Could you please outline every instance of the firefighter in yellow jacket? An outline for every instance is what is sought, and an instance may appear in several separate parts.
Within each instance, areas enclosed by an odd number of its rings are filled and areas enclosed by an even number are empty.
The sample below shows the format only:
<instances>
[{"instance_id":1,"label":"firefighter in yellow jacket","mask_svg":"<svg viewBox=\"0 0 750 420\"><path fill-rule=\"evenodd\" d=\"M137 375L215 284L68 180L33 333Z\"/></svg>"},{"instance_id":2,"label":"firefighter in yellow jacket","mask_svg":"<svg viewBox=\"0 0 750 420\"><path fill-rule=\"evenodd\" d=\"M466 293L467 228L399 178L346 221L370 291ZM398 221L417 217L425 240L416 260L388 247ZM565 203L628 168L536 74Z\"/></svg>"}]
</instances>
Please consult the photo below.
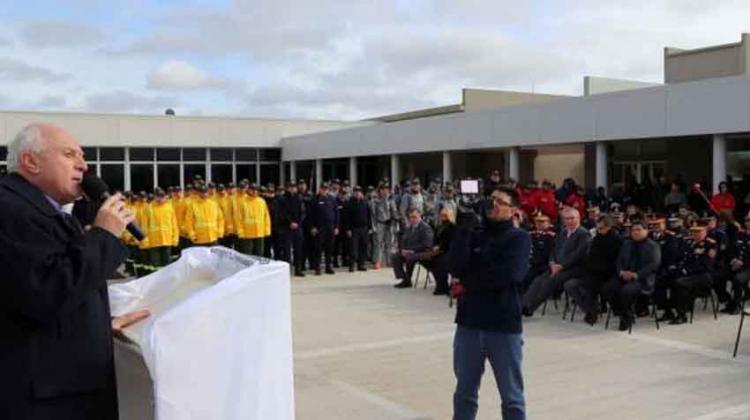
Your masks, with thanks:
<instances>
[{"instance_id":1,"label":"firefighter in yellow jacket","mask_svg":"<svg viewBox=\"0 0 750 420\"><path fill-rule=\"evenodd\" d=\"M148 193L142 191L135 196L135 200L133 207L136 222L140 227L148 226L148 214L149 200ZM138 251L134 258L137 264L150 264L148 250L149 246L147 237L144 237L144 239L136 243Z\"/></svg>"},{"instance_id":2,"label":"firefighter in yellow jacket","mask_svg":"<svg viewBox=\"0 0 750 420\"><path fill-rule=\"evenodd\" d=\"M228 248L235 249L237 240L236 225L234 218L235 209L237 205L237 200L236 189L233 183L227 185L219 184L216 200L222 210L225 224L224 237L220 240L220 244Z\"/></svg>"},{"instance_id":3,"label":"firefighter in yellow jacket","mask_svg":"<svg viewBox=\"0 0 750 420\"><path fill-rule=\"evenodd\" d=\"M187 208L184 223L186 232L190 240L193 245L208 246L216 245L219 239L223 237L224 233L224 219L222 211L217 202L208 196L208 188L204 185L199 186L199 195L197 199L191 200Z\"/></svg>"},{"instance_id":4,"label":"firefighter in yellow jacket","mask_svg":"<svg viewBox=\"0 0 750 420\"><path fill-rule=\"evenodd\" d=\"M178 246L177 248L178 252L188 246L189 242L188 236L184 228L184 223L186 211L188 203L187 197L183 196L181 187L177 186L169 188L171 199L170 200L176 216L179 232Z\"/></svg>"},{"instance_id":5,"label":"firefighter in yellow jacket","mask_svg":"<svg viewBox=\"0 0 750 420\"><path fill-rule=\"evenodd\" d=\"M152 266L158 267L162 267L169 264L171 256L171 248L177 246L179 239L179 229L177 217L172 204L168 201L167 196L164 190L160 188L156 188L154 193L155 197L147 210L148 218L148 225L146 225L146 232L148 245L149 261Z\"/></svg>"},{"instance_id":6,"label":"firefighter in yellow jacket","mask_svg":"<svg viewBox=\"0 0 750 420\"><path fill-rule=\"evenodd\" d=\"M248 188L247 193L238 199L234 218L236 226L238 238L238 250L244 254L262 256L264 255L264 238L271 235L271 221L265 200L259 196L257 185L251 184Z\"/></svg>"}]
</instances>

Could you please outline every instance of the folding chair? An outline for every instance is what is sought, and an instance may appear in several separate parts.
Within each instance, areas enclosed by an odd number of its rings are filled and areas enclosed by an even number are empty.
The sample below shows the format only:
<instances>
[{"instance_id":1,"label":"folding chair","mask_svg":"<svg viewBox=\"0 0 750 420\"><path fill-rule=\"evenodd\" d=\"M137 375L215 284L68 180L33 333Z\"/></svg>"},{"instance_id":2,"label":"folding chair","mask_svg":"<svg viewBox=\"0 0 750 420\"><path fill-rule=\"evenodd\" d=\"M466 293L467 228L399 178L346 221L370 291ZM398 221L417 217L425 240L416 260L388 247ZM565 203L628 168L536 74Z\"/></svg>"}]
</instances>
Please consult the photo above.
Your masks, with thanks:
<instances>
[{"instance_id":1,"label":"folding chair","mask_svg":"<svg viewBox=\"0 0 750 420\"><path fill-rule=\"evenodd\" d=\"M654 302L652 294L645 294L649 299L648 305L651 316L654 319L657 330L660 330L660 326L657 313L657 307L655 302ZM608 308L607 315L605 323L605 329L608 329L609 324L613 311L611 302L608 302ZM631 313L635 313L635 307L637 303L637 299L631 307ZM635 321L630 324L628 334L632 334L632 326Z\"/></svg>"},{"instance_id":2,"label":"folding chair","mask_svg":"<svg viewBox=\"0 0 750 420\"><path fill-rule=\"evenodd\" d=\"M426 289L431 278L431 275L429 270L426 266L422 265L424 264L420 261L416 263L417 268L416 273L415 280L413 284L413 288L417 288L419 283L421 271L423 267L425 272L424 280L424 284L423 288Z\"/></svg>"},{"instance_id":3,"label":"folding chair","mask_svg":"<svg viewBox=\"0 0 750 420\"><path fill-rule=\"evenodd\" d=\"M743 299L741 307L740 316L740 320L735 343L734 347L733 356L736 358L740 341L741 335L742 330L745 316L750 315L745 309L745 300Z\"/></svg>"},{"instance_id":4,"label":"folding chair","mask_svg":"<svg viewBox=\"0 0 750 420\"><path fill-rule=\"evenodd\" d=\"M700 298L704 299L704 311L707 307L709 299L710 300L714 318L716 321L718 318L718 302L717 302L712 289L708 289L707 293L696 293L693 300L690 313L689 323L692 324L694 315L695 305L695 298Z\"/></svg>"}]
</instances>

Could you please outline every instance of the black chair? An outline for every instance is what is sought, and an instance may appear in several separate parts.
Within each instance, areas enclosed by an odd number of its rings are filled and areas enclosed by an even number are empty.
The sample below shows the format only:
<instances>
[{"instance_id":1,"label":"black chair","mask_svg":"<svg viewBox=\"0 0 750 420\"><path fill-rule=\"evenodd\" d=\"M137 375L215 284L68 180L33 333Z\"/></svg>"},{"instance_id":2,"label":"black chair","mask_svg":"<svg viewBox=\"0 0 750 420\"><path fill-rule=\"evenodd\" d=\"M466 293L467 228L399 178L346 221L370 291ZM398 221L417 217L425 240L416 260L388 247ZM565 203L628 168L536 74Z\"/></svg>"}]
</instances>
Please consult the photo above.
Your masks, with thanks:
<instances>
[{"instance_id":1,"label":"black chair","mask_svg":"<svg viewBox=\"0 0 750 420\"><path fill-rule=\"evenodd\" d=\"M654 319L657 330L660 330L660 326L658 317L657 312L657 306L653 298L652 294L642 294L648 297L648 305L651 316ZM608 309L605 324L605 329L608 329L609 324L613 311L611 302L607 302L608 304ZM635 308L637 304L637 299L631 307L631 313L635 314ZM630 324L628 334L632 334L632 326L635 321Z\"/></svg>"},{"instance_id":2,"label":"black chair","mask_svg":"<svg viewBox=\"0 0 750 420\"><path fill-rule=\"evenodd\" d=\"M745 316L750 315L745 309L745 300L743 299L741 307L740 316L740 320L735 343L734 347L733 356L736 358L738 350Z\"/></svg>"},{"instance_id":3,"label":"black chair","mask_svg":"<svg viewBox=\"0 0 750 420\"><path fill-rule=\"evenodd\" d=\"M413 288L417 288L420 280L421 269L424 268L425 273L424 278L424 284L423 288L426 289L431 279L431 274L429 268L425 265L423 261L418 261L416 264L416 271L415 280L413 284Z\"/></svg>"},{"instance_id":4,"label":"black chair","mask_svg":"<svg viewBox=\"0 0 750 420\"><path fill-rule=\"evenodd\" d=\"M710 298L714 319L717 320L718 318L718 302L717 302L712 289L698 291L695 295L691 307L689 322L692 325L693 321L695 306L695 298L700 298L704 299L704 311L707 307Z\"/></svg>"}]
</instances>

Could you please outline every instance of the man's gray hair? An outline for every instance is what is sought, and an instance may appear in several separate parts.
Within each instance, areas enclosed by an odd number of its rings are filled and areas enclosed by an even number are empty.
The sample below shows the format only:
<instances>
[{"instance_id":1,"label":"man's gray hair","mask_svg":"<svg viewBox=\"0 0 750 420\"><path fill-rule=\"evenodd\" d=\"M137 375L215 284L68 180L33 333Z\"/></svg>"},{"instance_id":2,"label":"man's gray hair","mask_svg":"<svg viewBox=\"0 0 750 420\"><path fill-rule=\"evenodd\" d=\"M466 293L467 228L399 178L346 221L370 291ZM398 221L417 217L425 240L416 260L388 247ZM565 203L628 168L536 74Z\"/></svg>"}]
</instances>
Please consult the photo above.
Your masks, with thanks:
<instances>
[{"instance_id":1,"label":"man's gray hair","mask_svg":"<svg viewBox=\"0 0 750 420\"><path fill-rule=\"evenodd\" d=\"M7 169L8 173L17 172L20 162L21 155L27 151L39 152L43 150L41 130L42 124L38 123L32 123L23 128L14 138L8 146L7 157Z\"/></svg>"}]
</instances>

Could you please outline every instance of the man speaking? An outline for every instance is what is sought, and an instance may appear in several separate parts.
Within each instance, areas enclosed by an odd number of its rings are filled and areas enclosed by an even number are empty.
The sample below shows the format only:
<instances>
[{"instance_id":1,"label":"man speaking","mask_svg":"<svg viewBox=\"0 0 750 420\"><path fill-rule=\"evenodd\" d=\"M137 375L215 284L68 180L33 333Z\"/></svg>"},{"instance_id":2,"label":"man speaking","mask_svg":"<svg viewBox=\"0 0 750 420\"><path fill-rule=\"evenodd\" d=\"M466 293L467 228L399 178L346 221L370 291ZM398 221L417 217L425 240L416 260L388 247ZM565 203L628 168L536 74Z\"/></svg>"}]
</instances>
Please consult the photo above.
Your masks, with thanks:
<instances>
[{"instance_id":1,"label":"man speaking","mask_svg":"<svg viewBox=\"0 0 750 420\"><path fill-rule=\"evenodd\" d=\"M513 218L519 208L516 191L495 187L492 192L485 219L482 224L467 232L467 227L451 246L451 257L454 263L451 272L458 281L451 292L458 300L456 319L457 327L454 338L454 371L457 381L454 397L454 420L472 420L476 417L478 405L478 392L486 360L490 362L500 392L502 419L507 420L522 420L526 418L522 371L522 345L521 296L528 268L531 240L527 232L513 226Z\"/></svg>"},{"instance_id":2,"label":"man speaking","mask_svg":"<svg viewBox=\"0 0 750 420\"><path fill-rule=\"evenodd\" d=\"M143 312L111 320L106 279L126 258L127 250L118 238L134 217L126 207L120 195L114 195L103 203L90 230L86 231L60 208L82 196L81 182L87 167L79 142L63 129L48 124L32 124L23 129L8 146L8 174L0 182L0 265L4 273L0 277L0 408L1 419L98 419L116 419L118 415L112 344L112 328L122 327L148 315Z\"/></svg>"}]
</instances>

